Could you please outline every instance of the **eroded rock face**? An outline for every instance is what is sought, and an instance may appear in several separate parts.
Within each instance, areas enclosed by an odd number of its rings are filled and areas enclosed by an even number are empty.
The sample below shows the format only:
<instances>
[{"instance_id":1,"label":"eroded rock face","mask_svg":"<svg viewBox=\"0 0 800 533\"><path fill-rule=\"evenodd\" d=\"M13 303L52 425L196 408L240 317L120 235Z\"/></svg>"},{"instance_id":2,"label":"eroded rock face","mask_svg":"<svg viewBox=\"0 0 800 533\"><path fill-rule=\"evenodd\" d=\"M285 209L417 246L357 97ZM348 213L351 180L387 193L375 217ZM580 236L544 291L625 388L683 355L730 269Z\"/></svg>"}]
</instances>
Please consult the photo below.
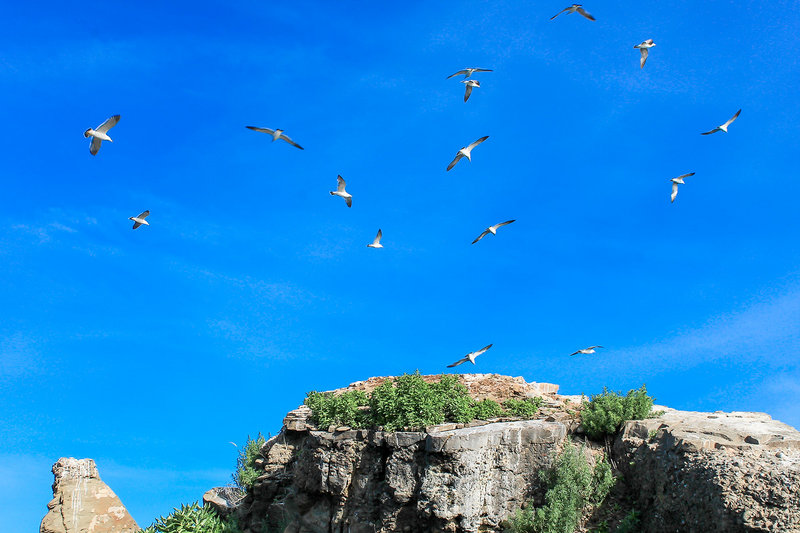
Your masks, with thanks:
<instances>
[{"instance_id":1,"label":"eroded rock face","mask_svg":"<svg viewBox=\"0 0 800 533\"><path fill-rule=\"evenodd\" d=\"M40 533L135 533L140 529L114 492L100 479L96 465L92 459L60 458L52 468L55 477L53 488L53 499L48 504L48 512L43 519L40 528Z\"/></svg>"},{"instance_id":2,"label":"eroded rock face","mask_svg":"<svg viewBox=\"0 0 800 533\"><path fill-rule=\"evenodd\" d=\"M659 418L626 423L615 444L615 455L631 491L639 499L636 507L642 511L642 532L744 532L765 531L800 532L800 432L785 424L774 420L764 413L702 413L671 410Z\"/></svg>"}]
</instances>

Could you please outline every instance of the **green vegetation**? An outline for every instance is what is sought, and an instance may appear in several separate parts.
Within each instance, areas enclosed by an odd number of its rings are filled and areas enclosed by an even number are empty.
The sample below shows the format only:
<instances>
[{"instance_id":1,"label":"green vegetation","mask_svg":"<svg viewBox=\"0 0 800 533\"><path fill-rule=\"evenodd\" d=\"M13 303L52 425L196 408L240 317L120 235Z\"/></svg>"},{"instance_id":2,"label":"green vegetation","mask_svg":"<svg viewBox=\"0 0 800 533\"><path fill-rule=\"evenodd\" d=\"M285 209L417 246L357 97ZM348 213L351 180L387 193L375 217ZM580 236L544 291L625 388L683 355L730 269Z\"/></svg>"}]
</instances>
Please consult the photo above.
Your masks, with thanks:
<instances>
[{"instance_id":1,"label":"green vegetation","mask_svg":"<svg viewBox=\"0 0 800 533\"><path fill-rule=\"evenodd\" d=\"M622 423L628 420L634 420L647 418L652 409L654 398L648 395L644 384L641 388L632 390L624 397L619 393L604 389L603 393L591 397L591 401L584 402L581 416L583 428L589 437L596 440L608 435L613 435L618 431Z\"/></svg>"},{"instance_id":2,"label":"green vegetation","mask_svg":"<svg viewBox=\"0 0 800 533\"><path fill-rule=\"evenodd\" d=\"M490 419L502 416L511 416L521 418L534 418L541 404L541 398L518 400L507 400L502 407L496 402L487 399L477 402L471 398L465 386L460 384L457 376L443 374L437 382L427 383L418 372L407 374L386 381L369 395L359 391L349 391L337 394L329 392L322 393L314 391L308 393L305 403L312 411L312 420L319 428L327 428L332 425L342 425L354 428L371 428L382 427L386 430L417 429L446 422L466 423L476 419Z\"/></svg>"},{"instance_id":3,"label":"green vegetation","mask_svg":"<svg viewBox=\"0 0 800 533\"><path fill-rule=\"evenodd\" d=\"M639 531L640 523L639 512L635 510L631 510L619 523L613 533L635 533Z\"/></svg>"},{"instance_id":4,"label":"green vegetation","mask_svg":"<svg viewBox=\"0 0 800 533\"><path fill-rule=\"evenodd\" d=\"M540 472L540 478L548 488L545 497L545 504L538 509L529 504L525 510L519 510L511 520L509 525L512 533L573 533L580 521L587 507L591 505L598 505L605 499L615 482L610 465L604 460L597 463L594 468L590 466L583 449L571 444L568 440L552 468L548 470Z\"/></svg>"},{"instance_id":5,"label":"green vegetation","mask_svg":"<svg viewBox=\"0 0 800 533\"><path fill-rule=\"evenodd\" d=\"M249 490L260 473L255 467L255 460L261 456L261 448L266 440L260 432L256 439L252 439L248 435L245 445L239 449L239 455L237 459L237 470L232 476L234 484L241 489L245 491Z\"/></svg>"},{"instance_id":6,"label":"green vegetation","mask_svg":"<svg viewBox=\"0 0 800 533\"><path fill-rule=\"evenodd\" d=\"M180 509L175 508L171 514L166 517L160 517L150 526L142 530L141 533L242 533L234 521L227 522L221 519L214 510L207 506L200 507L197 501L188 505L182 505Z\"/></svg>"}]
</instances>

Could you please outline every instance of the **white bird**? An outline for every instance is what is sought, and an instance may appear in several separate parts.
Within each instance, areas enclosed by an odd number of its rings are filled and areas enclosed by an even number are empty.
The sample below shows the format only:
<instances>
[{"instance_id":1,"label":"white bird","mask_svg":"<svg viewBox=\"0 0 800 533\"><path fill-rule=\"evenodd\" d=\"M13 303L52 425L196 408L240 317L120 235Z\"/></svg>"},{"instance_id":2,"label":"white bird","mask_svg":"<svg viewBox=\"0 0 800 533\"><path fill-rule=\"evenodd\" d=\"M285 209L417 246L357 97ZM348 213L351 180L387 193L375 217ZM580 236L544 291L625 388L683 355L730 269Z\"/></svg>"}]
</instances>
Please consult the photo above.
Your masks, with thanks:
<instances>
[{"instance_id":1,"label":"white bird","mask_svg":"<svg viewBox=\"0 0 800 533\"><path fill-rule=\"evenodd\" d=\"M581 349L569 355L572 356L579 354L590 354L595 353L595 349L604 347L597 345L595 346L591 346L587 348L583 349Z\"/></svg>"},{"instance_id":2,"label":"white bird","mask_svg":"<svg viewBox=\"0 0 800 533\"><path fill-rule=\"evenodd\" d=\"M515 218L489 227L478 236L471 244L474 244L490 233L495 236L498 228L515 222Z\"/></svg>"},{"instance_id":3,"label":"white bird","mask_svg":"<svg viewBox=\"0 0 800 533\"><path fill-rule=\"evenodd\" d=\"M245 126L249 129L260 132L266 133L272 136L272 141L279 139L283 140L292 145L302 150L304 148L298 144L284 134L284 130L278 129L273 130L268 128L255 127L251 126Z\"/></svg>"},{"instance_id":4,"label":"white bird","mask_svg":"<svg viewBox=\"0 0 800 533\"><path fill-rule=\"evenodd\" d=\"M383 245L379 244L382 237L382 233L381 229L379 229L375 238L373 242L372 243L367 245L367 247L376 248L383 248Z\"/></svg>"},{"instance_id":5,"label":"white bird","mask_svg":"<svg viewBox=\"0 0 800 533\"><path fill-rule=\"evenodd\" d=\"M740 108L727 122L707 132L701 133L703 135L707 135L712 134L718 131L722 131L727 133L727 129L730 124L735 121L741 112Z\"/></svg>"},{"instance_id":6,"label":"white bird","mask_svg":"<svg viewBox=\"0 0 800 533\"><path fill-rule=\"evenodd\" d=\"M100 148L102 140L113 142L113 140L106 134L110 129L117 124L120 118L120 115L113 115L95 129L89 128L84 133L84 138L92 137L90 145L90 152L92 155L96 155Z\"/></svg>"},{"instance_id":7,"label":"white bird","mask_svg":"<svg viewBox=\"0 0 800 533\"><path fill-rule=\"evenodd\" d=\"M549 19L553 21L556 17L565 12L569 14L577 12L586 18L593 21L596 20L593 16L583 9L582 4L572 4L572 5L564 9Z\"/></svg>"},{"instance_id":8,"label":"white bird","mask_svg":"<svg viewBox=\"0 0 800 533\"><path fill-rule=\"evenodd\" d=\"M641 53L640 62L640 68L643 68L648 57L649 49L657 45L654 43L653 39L648 39L637 45L633 47L639 49Z\"/></svg>"},{"instance_id":9,"label":"white bird","mask_svg":"<svg viewBox=\"0 0 800 533\"><path fill-rule=\"evenodd\" d=\"M136 229L142 225L149 225L149 223L145 220L147 216L149 216L150 212L151 211L147 210L134 217L129 217L129 220L135 221L132 229Z\"/></svg>"},{"instance_id":10,"label":"white bird","mask_svg":"<svg viewBox=\"0 0 800 533\"><path fill-rule=\"evenodd\" d=\"M346 192L345 188L346 184L345 180L339 175L337 177L338 186L336 191L331 191L330 194L332 195L341 197L345 200L348 207L352 207L352 195Z\"/></svg>"},{"instance_id":11,"label":"white bird","mask_svg":"<svg viewBox=\"0 0 800 533\"><path fill-rule=\"evenodd\" d=\"M689 177L696 174L693 172L686 174L682 175L676 178L671 178L672 185L671 202L675 202L674 201L678 193L678 184L684 184L684 178Z\"/></svg>"},{"instance_id":12,"label":"white bird","mask_svg":"<svg viewBox=\"0 0 800 533\"><path fill-rule=\"evenodd\" d=\"M448 171L451 170L462 157L467 157L467 159L471 161L471 151L477 146L481 143L485 141L490 136L485 136L467 146L460 149L457 154L453 160L448 166L446 170Z\"/></svg>"},{"instance_id":13,"label":"white bird","mask_svg":"<svg viewBox=\"0 0 800 533\"><path fill-rule=\"evenodd\" d=\"M449 79L455 76L464 74L465 79L470 77L476 72L492 72L492 69L472 68L465 68L447 77Z\"/></svg>"},{"instance_id":14,"label":"white bird","mask_svg":"<svg viewBox=\"0 0 800 533\"><path fill-rule=\"evenodd\" d=\"M460 81L466 85L466 89L464 97L464 102L467 102L469 98L474 87L480 87L480 82L473 79L465 80Z\"/></svg>"},{"instance_id":15,"label":"white bird","mask_svg":"<svg viewBox=\"0 0 800 533\"><path fill-rule=\"evenodd\" d=\"M452 364L447 366L447 368L451 368L459 365L469 361L473 364L475 364L475 358L482 354L492 347L493 344L490 344L477 351L468 353L466 356Z\"/></svg>"}]
</instances>

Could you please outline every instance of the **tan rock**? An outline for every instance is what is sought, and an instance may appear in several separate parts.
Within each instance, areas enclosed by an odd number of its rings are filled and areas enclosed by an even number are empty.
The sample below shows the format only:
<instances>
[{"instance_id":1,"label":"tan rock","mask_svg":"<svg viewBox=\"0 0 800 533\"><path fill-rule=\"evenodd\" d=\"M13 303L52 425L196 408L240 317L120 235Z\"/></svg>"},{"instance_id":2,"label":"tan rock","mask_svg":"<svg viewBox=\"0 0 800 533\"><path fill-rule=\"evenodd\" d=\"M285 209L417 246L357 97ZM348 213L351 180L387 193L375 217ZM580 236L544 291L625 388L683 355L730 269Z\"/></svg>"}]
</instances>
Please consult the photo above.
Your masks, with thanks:
<instances>
[{"instance_id":1,"label":"tan rock","mask_svg":"<svg viewBox=\"0 0 800 533\"><path fill-rule=\"evenodd\" d=\"M55 478L53 485L53 499L48 504L48 512L43 519L40 526L40 533L135 533L140 529L116 495L100 478L96 465L92 459L60 458L52 468Z\"/></svg>"}]
</instances>

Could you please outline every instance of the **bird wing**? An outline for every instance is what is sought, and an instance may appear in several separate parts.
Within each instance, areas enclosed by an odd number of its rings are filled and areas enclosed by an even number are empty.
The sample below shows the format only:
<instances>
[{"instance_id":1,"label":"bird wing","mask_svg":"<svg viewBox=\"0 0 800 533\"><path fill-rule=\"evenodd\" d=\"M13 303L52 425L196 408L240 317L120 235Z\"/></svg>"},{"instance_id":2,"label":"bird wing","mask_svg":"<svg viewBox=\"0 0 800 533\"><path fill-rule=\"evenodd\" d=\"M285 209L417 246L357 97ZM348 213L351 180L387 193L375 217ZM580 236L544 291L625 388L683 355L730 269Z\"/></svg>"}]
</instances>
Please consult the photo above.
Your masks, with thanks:
<instances>
[{"instance_id":1,"label":"bird wing","mask_svg":"<svg viewBox=\"0 0 800 533\"><path fill-rule=\"evenodd\" d=\"M467 151L470 151L489 138L489 136L485 136L467 146Z\"/></svg>"},{"instance_id":2,"label":"bird wing","mask_svg":"<svg viewBox=\"0 0 800 533\"><path fill-rule=\"evenodd\" d=\"M352 197L345 197L345 199L346 203L349 208L352 207Z\"/></svg>"},{"instance_id":3,"label":"bird wing","mask_svg":"<svg viewBox=\"0 0 800 533\"><path fill-rule=\"evenodd\" d=\"M490 233L489 229L487 229L481 233L471 244L474 244L480 240L489 233Z\"/></svg>"},{"instance_id":4,"label":"bird wing","mask_svg":"<svg viewBox=\"0 0 800 533\"><path fill-rule=\"evenodd\" d=\"M576 351L569 355L572 356L582 353L581 350Z\"/></svg>"},{"instance_id":5,"label":"bird wing","mask_svg":"<svg viewBox=\"0 0 800 533\"><path fill-rule=\"evenodd\" d=\"M577 12L586 18L590 20L594 21L596 20L591 14L586 11L581 7L577 7Z\"/></svg>"},{"instance_id":6,"label":"bird wing","mask_svg":"<svg viewBox=\"0 0 800 533\"><path fill-rule=\"evenodd\" d=\"M468 84L466 85L466 89L464 97L464 102L467 102L471 94L472 90L472 86Z\"/></svg>"},{"instance_id":7,"label":"bird wing","mask_svg":"<svg viewBox=\"0 0 800 533\"><path fill-rule=\"evenodd\" d=\"M141 213L136 217L142 219L146 219L147 215L148 217L150 213L150 210L145 210L145 211Z\"/></svg>"},{"instance_id":8,"label":"bird wing","mask_svg":"<svg viewBox=\"0 0 800 533\"><path fill-rule=\"evenodd\" d=\"M375 238L373 242L373 244L379 244L382 237L382 231L383 230L379 229Z\"/></svg>"},{"instance_id":9,"label":"bird wing","mask_svg":"<svg viewBox=\"0 0 800 533\"><path fill-rule=\"evenodd\" d=\"M603 346L597 345L596 345L595 346L591 346L586 349L589 349L603 348Z\"/></svg>"},{"instance_id":10,"label":"bird wing","mask_svg":"<svg viewBox=\"0 0 800 533\"><path fill-rule=\"evenodd\" d=\"M102 140L96 137L92 137L92 139L90 145L90 153L95 156L98 152L101 146Z\"/></svg>"},{"instance_id":11,"label":"bird wing","mask_svg":"<svg viewBox=\"0 0 800 533\"><path fill-rule=\"evenodd\" d=\"M490 69L486 69L476 68L475 67L474 72L491 72L494 70Z\"/></svg>"},{"instance_id":12,"label":"bird wing","mask_svg":"<svg viewBox=\"0 0 800 533\"><path fill-rule=\"evenodd\" d=\"M671 202L675 202L674 201L678 193L678 188L679 184L678 183L673 181L672 185Z\"/></svg>"},{"instance_id":13,"label":"bird wing","mask_svg":"<svg viewBox=\"0 0 800 533\"><path fill-rule=\"evenodd\" d=\"M447 368L451 368L457 366L466 362L469 361L469 357L467 356L465 356L465 357L459 360L454 363L447 366Z\"/></svg>"},{"instance_id":14,"label":"bird wing","mask_svg":"<svg viewBox=\"0 0 800 533\"><path fill-rule=\"evenodd\" d=\"M704 132L700 134L702 135L707 135L715 133L718 131L720 131L722 130L718 127L715 128L707 132Z\"/></svg>"},{"instance_id":15,"label":"bird wing","mask_svg":"<svg viewBox=\"0 0 800 533\"><path fill-rule=\"evenodd\" d=\"M133 229L135 230L136 229L142 225L140 222L134 222L134 224L132 228Z\"/></svg>"},{"instance_id":16,"label":"bird wing","mask_svg":"<svg viewBox=\"0 0 800 533\"><path fill-rule=\"evenodd\" d=\"M491 348L493 344L490 344L475 352L472 352L473 357L476 357L484 353L489 349Z\"/></svg>"},{"instance_id":17,"label":"bird wing","mask_svg":"<svg viewBox=\"0 0 800 533\"><path fill-rule=\"evenodd\" d=\"M108 119L94 130L101 133L105 133L117 124L120 118L120 115L114 115Z\"/></svg>"},{"instance_id":18,"label":"bird wing","mask_svg":"<svg viewBox=\"0 0 800 533\"><path fill-rule=\"evenodd\" d=\"M274 134L274 130L267 128L256 127L250 126L245 126L249 129L259 132L266 133L272 135Z\"/></svg>"},{"instance_id":19,"label":"bird wing","mask_svg":"<svg viewBox=\"0 0 800 533\"><path fill-rule=\"evenodd\" d=\"M678 180L695 175L695 172L690 172L692 173L685 174L680 176L674 179L678 179Z\"/></svg>"},{"instance_id":20,"label":"bird wing","mask_svg":"<svg viewBox=\"0 0 800 533\"><path fill-rule=\"evenodd\" d=\"M455 76L460 75L466 75L469 73L467 69L462 69L451 75L446 78L449 79Z\"/></svg>"},{"instance_id":21,"label":"bird wing","mask_svg":"<svg viewBox=\"0 0 800 533\"><path fill-rule=\"evenodd\" d=\"M296 143L287 136L286 135L282 133L279 137L281 139L298 148L302 150L303 150L303 147Z\"/></svg>"},{"instance_id":22,"label":"bird wing","mask_svg":"<svg viewBox=\"0 0 800 533\"><path fill-rule=\"evenodd\" d=\"M448 166L446 170L448 171L452 169L456 164L463 156L463 154L459 151L455 157L452 161Z\"/></svg>"},{"instance_id":23,"label":"bird wing","mask_svg":"<svg viewBox=\"0 0 800 533\"><path fill-rule=\"evenodd\" d=\"M551 18L550 20L553 20L558 16L569 9L569 7L568 7L566 8L565 8L552 17Z\"/></svg>"},{"instance_id":24,"label":"bird wing","mask_svg":"<svg viewBox=\"0 0 800 533\"><path fill-rule=\"evenodd\" d=\"M641 47L643 48L640 48L641 55L640 62L640 68L643 68L646 62L649 52L647 48Z\"/></svg>"},{"instance_id":25,"label":"bird wing","mask_svg":"<svg viewBox=\"0 0 800 533\"><path fill-rule=\"evenodd\" d=\"M343 192L345 191L346 183L344 179L339 175L337 177L338 186L337 187L337 192Z\"/></svg>"},{"instance_id":26,"label":"bird wing","mask_svg":"<svg viewBox=\"0 0 800 533\"><path fill-rule=\"evenodd\" d=\"M733 117L727 121L724 125L727 128L733 121L737 120L736 119L739 115L741 111L741 109L739 109Z\"/></svg>"},{"instance_id":27,"label":"bird wing","mask_svg":"<svg viewBox=\"0 0 800 533\"><path fill-rule=\"evenodd\" d=\"M498 224L494 226L496 230L497 229L505 225L515 222L515 219L512 219Z\"/></svg>"}]
</instances>

